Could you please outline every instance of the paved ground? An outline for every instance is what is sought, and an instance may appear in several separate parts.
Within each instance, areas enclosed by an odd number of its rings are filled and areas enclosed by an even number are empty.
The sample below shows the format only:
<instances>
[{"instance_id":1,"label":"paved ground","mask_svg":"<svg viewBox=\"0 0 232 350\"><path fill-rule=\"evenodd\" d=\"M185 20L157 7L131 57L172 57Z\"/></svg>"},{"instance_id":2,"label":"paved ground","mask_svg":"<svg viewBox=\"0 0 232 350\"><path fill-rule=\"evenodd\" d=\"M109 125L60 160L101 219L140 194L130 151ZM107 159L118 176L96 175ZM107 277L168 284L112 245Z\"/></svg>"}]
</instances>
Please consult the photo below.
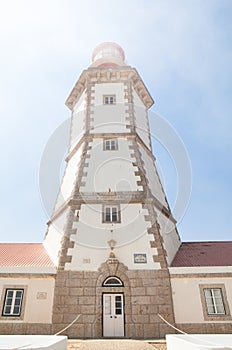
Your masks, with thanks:
<instances>
[{"instance_id":1,"label":"paved ground","mask_svg":"<svg viewBox=\"0 0 232 350\"><path fill-rule=\"evenodd\" d=\"M137 340L95 340L75 341L71 340L69 341L68 342L68 350L156 350L166 350L166 346L164 342L159 342L150 344L146 342Z\"/></svg>"}]
</instances>

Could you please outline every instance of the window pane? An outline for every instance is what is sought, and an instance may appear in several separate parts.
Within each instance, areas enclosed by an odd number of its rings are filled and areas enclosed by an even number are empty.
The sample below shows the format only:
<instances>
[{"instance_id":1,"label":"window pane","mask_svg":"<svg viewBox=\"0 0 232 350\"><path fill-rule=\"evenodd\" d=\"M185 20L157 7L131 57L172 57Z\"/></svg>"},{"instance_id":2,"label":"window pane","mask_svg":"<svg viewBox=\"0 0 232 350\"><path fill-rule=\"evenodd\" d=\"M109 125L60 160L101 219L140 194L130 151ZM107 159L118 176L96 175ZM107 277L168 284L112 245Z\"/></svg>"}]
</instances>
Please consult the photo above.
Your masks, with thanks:
<instances>
[{"instance_id":1,"label":"window pane","mask_svg":"<svg viewBox=\"0 0 232 350\"><path fill-rule=\"evenodd\" d=\"M20 307L19 306L15 306L13 312L14 315L19 315L20 313Z\"/></svg>"},{"instance_id":2,"label":"window pane","mask_svg":"<svg viewBox=\"0 0 232 350\"><path fill-rule=\"evenodd\" d=\"M111 222L111 218L109 214L106 214L105 219L106 222Z\"/></svg>"},{"instance_id":3,"label":"window pane","mask_svg":"<svg viewBox=\"0 0 232 350\"><path fill-rule=\"evenodd\" d=\"M213 298L211 297L207 298L206 297L206 301L207 305L214 305Z\"/></svg>"},{"instance_id":4,"label":"window pane","mask_svg":"<svg viewBox=\"0 0 232 350\"><path fill-rule=\"evenodd\" d=\"M111 222L111 208L107 207L105 209L105 221L110 222Z\"/></svg>"},{"instance_id":5,"label":"window pane","mask_svg":"<svg viewBox=\"0 0 232 350\"><path fill-rule=\"evenodd\" d=\"M225 314L225 311L223 303L219 304L217 304L217 313L220 314Z\"/></svg>"},{"instance_id":6,"label":"window pane","mask_svg":"<svg viewBox=\"0 0 232 350\"><path fill-rule=\"evenodd\" d=\"M107 140L105 142L105 148L106 150L110 150L110 142L111 141Z\"/></svg>"},{"instance_id":7,"label":"window pane","mask_svg":"<svg viewBox=\"0 0 232 350\"><path fill-rule=\"evenodd\" d=\"M208 314L213 314L215 313L215 309L213 299L212 293L211 289L204 289L205 298L206 302L207 310Z\"/></svg>"},{"instance_id":8,"label":"window pane","mask_svg":"<svg viewBox=\"0 0 232 350\"><path fill-rule=\"evenodd\" d=\"M7 306L10 306L12 303L12 298L7 298L6 303Z\"/></svg>"},{"instance_id":9,"label":"window pane","mask_svg":"<svg viewBox=\"0 0 232 350\"><path fill-rule=\"evenodd\" d=\"M103 285L104 286L121 286L123 285L121 281L119 279L112 277L107 278L104 282Z\"/></svg>"},{"instance_id":10,"label":"window pane","mask_svg":"<svg viewBox=\"0 0 232 350\"><path fill-rule=\"evenodd\" d=\"M20 305L21 303L21 299L17 298L15 300L15 305Z\"/></svg>"},{"instance_id":11,"label":"window pane","mask_svg":"<svg viewBox=\"0 0 232 350\"><path fill-rule=\"evenodd\" d=\"M111 296L105 296L105 315L110 315L111 313Z\"/></svg>"},{"instance_id":12,"label":"window pane","mask_svg":"<svg viewBox=\"0 0 232 350\"><path fill-rule=\"evenodd\" d=\"M115 311L116 315L121 315L122 313L122 297L120 296L116 296L115 299Z\"/></svg>"},{"instance_id":13,"label":"window pane","mask_svg":"<svg viewBox=\"0 0 232 350\"><path fill-rule=\"evenodd\" d=\"M221 314L225 314L224 304L223 301L222 292L220 288L218 289L213 289L212 291L214 296L215 304L215 309L216 313Z\"/></svg>"},{"instance_id":14,"label":"window pane","mask_svg":"<svg viewBox=\"0 0 232 350\"><path fill-rule=\"evenodd\" d=\"M16 294L16 298L21 298L22 294L22 291L17 291Z\"/></svg>"},{"instance_id":15,"label":"window pane","mask_svg":"<svg viewBox=\"0 0 232 350\"><path fill-rule=\"evenodd\" d=\"M215 314L215 309L213 305L211 304L210 306L208 303L207 308L208 315L209 314Z\"/></svg>"},{"instance_id":16,"label":"window pane","mask_svg":"<svg viewBox=\"0 0 232 350\"><path fill-rule=\"evenodd\" d=\"M116 210L119 210L115 207L113 207L112 210L112 221L114 222L118 221L118 211Z\"/></svg>"},{"instance_id":17,"label":"window pane","mask_svg":"<svg viewBox=\"0 0 232 350\"><path fill-rule=\"evenodd\" d=\"M116 150L116 142L117 141L113 140L111 142L111 150Z\"/></svg>"},{"instance_id":18,"label":"window pane","mask_svg":"<svg viewBox=\"0 0 232 350\"><path fill-rule=\"evenodd\" d=\"M108 285L121 285L120 281L115 278L110 278L103 284Z\"/></svg>"},{"instance_id":19,"label":"window pane","mask_svg":"<svg viewBox=\"0 0 232 350\"><path fill-rule=\"evenodd\" d=\"M117 309L115 311L116 315L121 315L122 313L122 309L121 308L119 309L115 308Z\"/></svg>"},{"instance_id":20,"label":"window pane","mask_svg":"<svg viewBox=\"0 0 232 350\"><path fill-rule=\"evenodd\" d=\"M211 290L209 289L204 289L204 293L206 298L209 297L211 297Z\"/></svg>"},{"instance_id":21,"label":"window pane","mask_svg":"<svg viewBox=\"0 0 232 350\"><path fill-rule=\"evenodd\" d=\"M112 222L117 222L118 220L117 215L112 215Z\"/></svg>"},{"instance_id":22,"label":"window pane","mask_svg":"<svg viewBox=\"0 0 232 350\"><path fill-rule=\"evenodd\" d=\"M9 306L5 307L4 314L10 314L11 308L12 307Z\"/></svg>"}]
</instances>

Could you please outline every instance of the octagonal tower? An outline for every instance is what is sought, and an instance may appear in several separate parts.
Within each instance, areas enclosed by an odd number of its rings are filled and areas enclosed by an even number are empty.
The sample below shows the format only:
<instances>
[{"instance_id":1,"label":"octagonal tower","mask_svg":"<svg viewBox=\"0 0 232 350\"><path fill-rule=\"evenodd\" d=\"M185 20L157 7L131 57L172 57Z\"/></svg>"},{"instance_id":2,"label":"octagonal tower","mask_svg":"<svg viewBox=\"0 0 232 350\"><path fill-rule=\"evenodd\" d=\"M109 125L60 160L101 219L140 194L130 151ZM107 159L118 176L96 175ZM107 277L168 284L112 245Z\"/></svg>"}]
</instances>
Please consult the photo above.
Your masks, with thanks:
<instances>
[{"instance_id":1,"label":"octagonal tower","mask_svg":"<svg viewBox=\"0 0 232 350\"><path fill-rule=\"evenodd\" d=\"M67 106L71 112L71 121L70 140L66 168L44 242L46 248L58 269L53 310L53 323L54 333L67 325L80 313L79 321L68 330L68 336L76 338L124 337L129 338L158 338L164 336L167 329L158 316L159 312L173 324L174 320L168 267L180 245L180 239L155 164L155 158L152 152L148 115L148 110L153 104L153 100L136 69L126 64L124 51L118 44L106 42L100 45L94 50L90 67L83 71L66 101ZM171 227L167 235L166 226Z\"/></svg>"}]
</instances>

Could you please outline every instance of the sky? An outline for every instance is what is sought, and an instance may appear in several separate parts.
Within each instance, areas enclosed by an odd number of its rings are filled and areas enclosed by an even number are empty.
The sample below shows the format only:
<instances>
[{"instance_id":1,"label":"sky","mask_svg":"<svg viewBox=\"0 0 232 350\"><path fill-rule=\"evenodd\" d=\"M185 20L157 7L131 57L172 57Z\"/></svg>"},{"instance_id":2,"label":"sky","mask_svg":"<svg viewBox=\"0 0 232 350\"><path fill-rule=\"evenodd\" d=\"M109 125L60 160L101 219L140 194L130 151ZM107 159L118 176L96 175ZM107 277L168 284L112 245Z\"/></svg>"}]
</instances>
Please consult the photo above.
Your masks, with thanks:
<instances>
[{"instance_id":1,"label":"sky","mask_svg":"<svg viewBox=\"0 0 232 350\"><path fill-rule=\"evenodd\" d=\"M136 68L155 101L150 113L157 114L167 121L183 144L191 166L191 196L177 227L182 241L232 240L232 232L230 224L231 210L231 187L232 169L231 162L232 140L231 136L232 124L231 112L232 50L232 2L224 0L132 0L126 1L84 0L0 0L0 143L1 175L0 188L1 199L0 204L1 225L0 242L39 242L43 240L49 216L44 206L39 180L41 160L49 140L59 126L70 118L70 113L64 103L82 71L90 65L92 52L95 46L102 42L109 41L117 42L125 50L127 63ZM176 196L179 190L178 171L169 151L158 141L154 140L153 149L171 208L175 207Z\"/></svg>"}]
</instances>

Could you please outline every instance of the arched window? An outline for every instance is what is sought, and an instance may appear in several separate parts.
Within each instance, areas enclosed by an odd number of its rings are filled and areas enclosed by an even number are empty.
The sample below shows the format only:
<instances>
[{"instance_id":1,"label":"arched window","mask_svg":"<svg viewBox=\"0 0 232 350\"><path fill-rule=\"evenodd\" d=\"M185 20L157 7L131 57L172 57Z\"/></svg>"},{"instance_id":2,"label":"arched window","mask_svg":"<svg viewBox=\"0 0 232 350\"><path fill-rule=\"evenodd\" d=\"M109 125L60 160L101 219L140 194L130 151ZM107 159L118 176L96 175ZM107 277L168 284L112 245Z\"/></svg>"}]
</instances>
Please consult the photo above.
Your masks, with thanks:
<instances>
[{"instance_id":1,"label":"arched window","mask_svg":"<svg viewBox=\"0 0 232 350\"><path fill-rule=\"evenodd\" d=\"M119 278L115 277L109 277L103 282L103 286L108 287L118 287L123 286L123 284L121 280Z\"/></svg>"}]
</instances>

